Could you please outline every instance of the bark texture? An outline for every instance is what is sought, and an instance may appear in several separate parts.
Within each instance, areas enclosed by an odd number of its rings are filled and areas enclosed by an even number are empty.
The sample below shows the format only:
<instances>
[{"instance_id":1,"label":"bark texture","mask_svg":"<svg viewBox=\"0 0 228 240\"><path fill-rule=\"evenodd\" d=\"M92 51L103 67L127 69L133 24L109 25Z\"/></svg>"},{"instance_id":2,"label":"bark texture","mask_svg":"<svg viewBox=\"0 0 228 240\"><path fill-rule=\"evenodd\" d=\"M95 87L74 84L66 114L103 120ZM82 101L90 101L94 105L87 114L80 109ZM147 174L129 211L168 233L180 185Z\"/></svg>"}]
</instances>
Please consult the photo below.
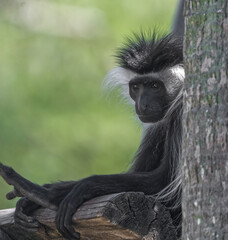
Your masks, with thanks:
<instances>
[{"instance_id":1,"label":"bark texture","mask_svg":"<svg viewBox=\"0 0 228 240\"><path fill-rule=\"evenodd\" d=\"M182 169L183 179L183 239L192 240L210 240L214 239L223 240L228 240L228 129L228 40L228 17L227 19L228 5L227 0L187 0L185 3L185 19L186 35L184 52L185 56L186 80L185 79L184 102L185 109L184 118L184 130L183 163Z\"/></svg>"}]
</instances>

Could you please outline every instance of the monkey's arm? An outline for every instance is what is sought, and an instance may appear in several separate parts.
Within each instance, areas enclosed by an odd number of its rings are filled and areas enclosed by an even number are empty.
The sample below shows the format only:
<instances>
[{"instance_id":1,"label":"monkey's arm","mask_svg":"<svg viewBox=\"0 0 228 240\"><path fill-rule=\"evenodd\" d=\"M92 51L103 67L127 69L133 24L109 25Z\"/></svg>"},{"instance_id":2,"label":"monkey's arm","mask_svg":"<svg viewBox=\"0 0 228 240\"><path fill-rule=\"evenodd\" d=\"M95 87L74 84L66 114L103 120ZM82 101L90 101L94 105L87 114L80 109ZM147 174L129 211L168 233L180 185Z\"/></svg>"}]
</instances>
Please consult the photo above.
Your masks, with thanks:
<instances>
[{"instance_id":1,"label":"monkey's arm","mask_svg":"<svg viewBox=\"0 0 228 240\"><path fill-rule=\"evenodd\" d=\"M56 219L56 226L59 232L67 239L75 240L80 239L80 235L74 231L74 229L72 226L72 216L82 204L86 201L95 197L104 195L109 194L121 192L143 192L146 194L153 194L158 192L162 190L167 184L168 178L168 174L160 172L161 169L158 169L150 173L136 173L126 174L106 175L102 175L92 176L85 179L81 180L79 184L75 186L72 190L63 200L60 204L57 212Z\"/></svg>"},{"instance_id":2,"label":"monkey's arm","mask_svg":"<svg viewBox=\"0 0 228 240\"><path fill-rule=\"evenodd\" d=\"M23 196L36 203L44 207L56 210L58 208L56 219L56 225L60 233L65 237L69 239L79 239L79 234L75 232L71 224L73 215L82 203L97 196L126 191L143 192L146 194L151 194L156 193L163 189L167 183L169 177L164 178L164 175L168 176L168 172L166 172L168 168L168 164L164 164L152 172L119 174L113 175L99 175L86 178L76 182L59 183L58 187L58 191L53 191L53 189L49 189L30 182L18 174L11 168L0 164L0 174L8 184L13 185L15 189L15 195ZM19 200L18 203L18 208L23 206L23 201ZM24 200L24 203L28 200Z\"/></svg>"},{"instance_id":3,"label":"monkey's arm","mask_svg":"<svg viewBox=\"0 0 228 240\"><path fill-rule=\"evenodd\" d=\"M46 184L43 186L33 183L20 175L13 169L0 163L0 174L7 183L14 186L14 190L10 192L6 195L7 199L12 199L16 197L25 197L30 200L37 204L42 206L53 210L57 210L59 204L63 198L77 187L78 188L82 187L85 184L94 185L93 195L103 195L99 192L103 192L106 194L123 191L142 191L148 194L152 194L160 191L166 185L167 179L162 178L160 173L164 172L165 168L161 166L153 171L152 172L138 173L132 173L109 175L96 175L83 179L80 181L62 182L51 184ZM98 189L95 192L94 189ZM159 184L155 183L159 182Z\"/></svg>"}]
</instances>

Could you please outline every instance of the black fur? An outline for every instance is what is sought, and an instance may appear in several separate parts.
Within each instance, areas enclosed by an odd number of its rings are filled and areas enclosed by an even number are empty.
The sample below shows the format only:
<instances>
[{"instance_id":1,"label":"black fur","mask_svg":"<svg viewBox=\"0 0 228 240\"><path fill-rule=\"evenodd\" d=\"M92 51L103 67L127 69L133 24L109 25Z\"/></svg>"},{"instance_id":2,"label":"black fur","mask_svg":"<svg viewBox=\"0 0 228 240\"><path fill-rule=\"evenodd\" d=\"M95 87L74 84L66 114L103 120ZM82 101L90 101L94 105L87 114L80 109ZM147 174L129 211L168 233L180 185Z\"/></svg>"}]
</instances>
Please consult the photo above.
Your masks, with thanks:
<instances>
[{"instance_id":1,"label":"black fur","mask_svg":"<svg viewBox=\"0 0 228 240\"><path fill-rule=\"evenodd\" d=\"M177 228L178 235L180 235L181 227L181 187L180 164L182 148L182 108L183 106L181 93L175 103L162 120L152 125L148 128L136 154L131 168L129 172L131 173L138 172L150 172L159 171L160 177L158 184L160 188L160 192L154 193L152 189L147 192L153 195L170 209L170 213ZM151 182L155 180L151 178Z\"/></svg>"},{"instance_id":2,"label":"black fur","mask_svg":"<svg viewBox=\"0 0 228 240\"><path fill-rule=\"evenodd\" d=\"M172 34L170 34L164 37L158 37L155 33L150 37L143 33L139 34L141 35L134 34L133 38L129 38L126 44L122 48L118 49L116 57L120 66L140 74L143 74L151 72L157 72L170 67L174 66L178 64L183 63L183 43L182 38L176 36Z\"/></svg>"}]
</instances>

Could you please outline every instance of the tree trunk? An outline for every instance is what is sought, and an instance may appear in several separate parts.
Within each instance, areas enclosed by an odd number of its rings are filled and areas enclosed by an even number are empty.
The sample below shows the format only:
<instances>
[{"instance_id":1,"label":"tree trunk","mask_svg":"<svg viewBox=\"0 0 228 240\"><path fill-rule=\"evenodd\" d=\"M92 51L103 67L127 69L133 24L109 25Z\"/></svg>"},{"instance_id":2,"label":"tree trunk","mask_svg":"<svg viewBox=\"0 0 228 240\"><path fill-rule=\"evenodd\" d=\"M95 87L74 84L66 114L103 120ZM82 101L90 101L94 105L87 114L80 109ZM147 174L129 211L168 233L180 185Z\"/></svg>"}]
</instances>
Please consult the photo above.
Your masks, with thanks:
<instances>
[{"instance_id":1,"label":"tree trunk","mask_svg":"<svg viewBox=\"0 0 228 240\"><path fill-rule=\"evenodd\" d=\"M186 32L185 47L184 51L185 55L185 63L186 75L184 95L184 104L185 108L184 119L184 123L183 166L182 165L183 183L183 239L192 240L209 240L213 239L224 240L228 240L228 148L228 62L228 20L227 16L228 10L228 5L227 0L213 0L209 1L201 0L187 0L185 6L185 22Z\"/></svg>"}]
</instances>

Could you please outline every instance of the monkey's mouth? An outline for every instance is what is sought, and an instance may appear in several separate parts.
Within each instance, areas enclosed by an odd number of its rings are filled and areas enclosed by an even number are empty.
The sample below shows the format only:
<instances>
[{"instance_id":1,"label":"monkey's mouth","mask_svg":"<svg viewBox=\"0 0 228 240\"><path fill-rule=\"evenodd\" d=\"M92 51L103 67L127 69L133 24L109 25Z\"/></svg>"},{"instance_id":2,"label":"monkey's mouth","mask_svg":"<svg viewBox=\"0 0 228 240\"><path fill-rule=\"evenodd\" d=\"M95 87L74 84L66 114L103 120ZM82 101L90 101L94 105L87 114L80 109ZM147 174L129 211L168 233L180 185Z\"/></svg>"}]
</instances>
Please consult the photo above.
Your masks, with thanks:
<instances>
[{"instance_id":1,"label":"monkey's mouth","mask_svg":"<svg viewBox=\"0 0 228 240\"><path fill-rule=\"evenodd\" d=\"M154 123L160 121L162 118L163 117L162 114L155 114L151 115L138 115L139 118L142 122L147 123Z\"/></svg>"}]
</instances>

